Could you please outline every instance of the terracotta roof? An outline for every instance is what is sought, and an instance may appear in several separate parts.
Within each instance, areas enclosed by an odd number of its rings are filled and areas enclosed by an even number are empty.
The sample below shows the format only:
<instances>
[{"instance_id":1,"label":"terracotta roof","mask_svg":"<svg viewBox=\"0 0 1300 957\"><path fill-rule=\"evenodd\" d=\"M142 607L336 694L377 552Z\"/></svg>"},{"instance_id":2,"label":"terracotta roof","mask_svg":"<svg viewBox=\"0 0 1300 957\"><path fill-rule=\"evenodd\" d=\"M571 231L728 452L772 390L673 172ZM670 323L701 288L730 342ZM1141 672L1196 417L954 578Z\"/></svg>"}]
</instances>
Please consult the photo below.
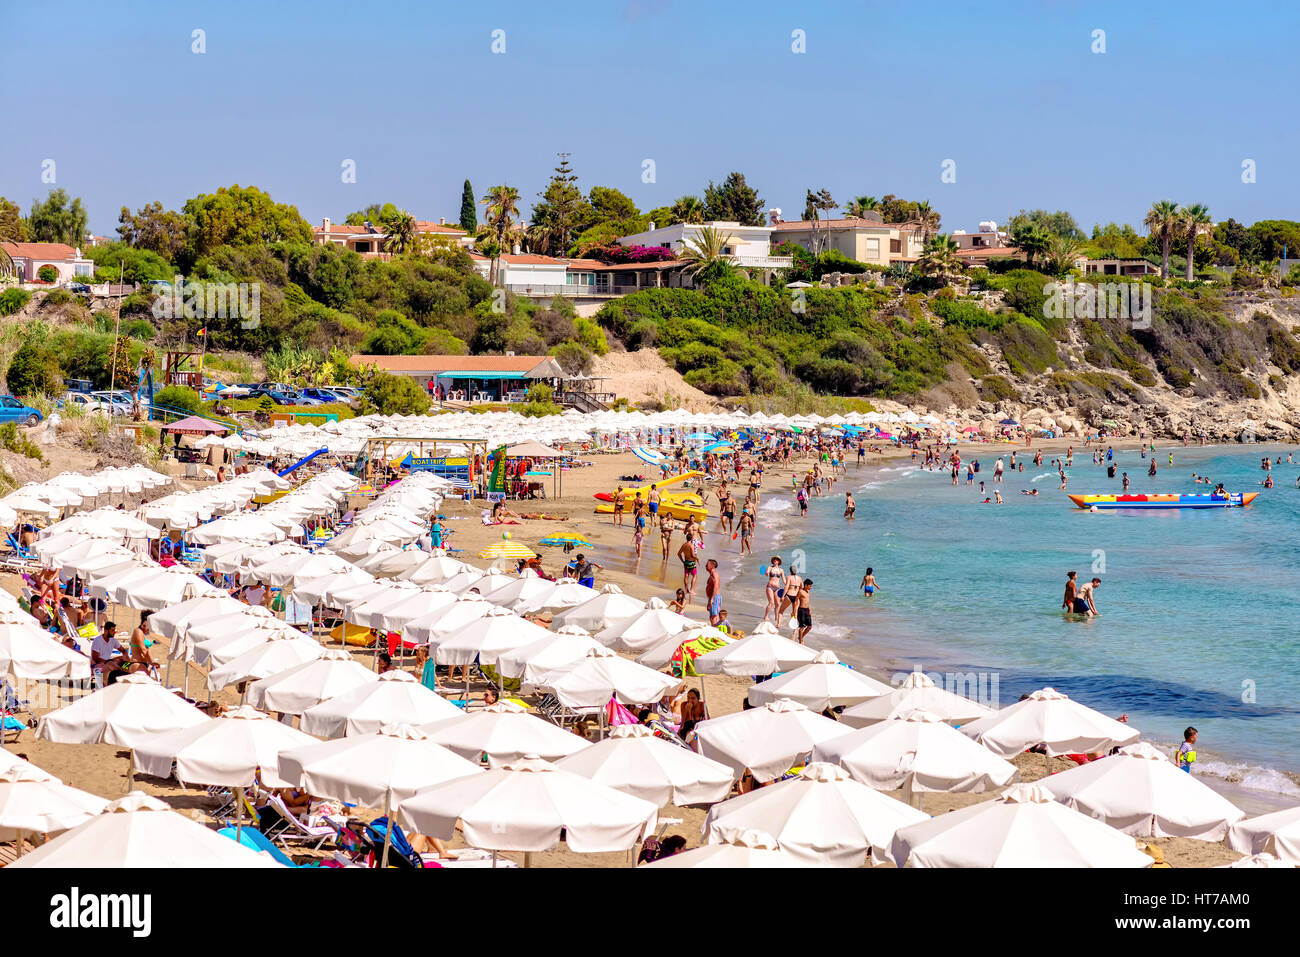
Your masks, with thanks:
<instances>
[{"instance_id":1,"label":"terracotta roof","mask_svg":"<svg viewBox=\"0 0 1300 957\"><path fill-rule=\"evenodd\" d=\"M1008 246L1002 246L998 247L971 247L957 251L957 256L1014 256L1023 255L1022 251L1016 247Z\"/></svg>"},{"instance_id":2,"label":"terracotta roof","mask_svg":"<svg viewBox=\"0 0 1300 957\"><path fill-rule=\"evenodd\" d=\"M682 260L668 260L640 263L610 264L600 264L593 268L605 271L665 270L683 266Z\"/></svg>"},{"instance_id":3,"label":"terracotta roof","mask_svg":"<svg viewBox=\"0 0 1300 957\"><path fill-rule=\"evenodd\" d=\"M316 226L313 232L319 234L326 233L331 235L335 234L344 235L365 235L370 236L383 235L382 231L372 225L368 228L362 225L331 224L328 230L321 226Z\"/></svg>"},{"instance_id":4,"label":"terracotta roof","mask_svg":"<svg viewBox=\"0 0 1300 957\"><path fill-rule=\"evenodd\" d=\"M350 361L355 365L372 365L382 371L396 372L453 371L490 371L528 373L549 359L545 356L455 356L433 355L399 356L369 355L353 355Z\"/></svg>"},{"instance_id":5,"label":"terracotta roof","mask_svg":"<svg viewBox=\"0 0 1300 957\"><path fill-rule=\"evenodd\" d=\"M417 221L414 222L415 231L423 233L429 232L462 235L467 235L466 231L458 227L427 221Z\"/></svg>"},{"instance_id":6,"label":"terracotta roof","mask_svg":"<svg viewBox=\"0 0 1300 957\"><path fill-rule=\"evenodd\" d=\"M890 224L868 219L854 218L843 218L841 219L827 219L819 221L818 228L834 228L889 229L914 228L901 223ZM805 231L813 228L813 221L806 220L777 223L771 227L773 231Z\"/></svg>"},{"instance_id":7,"label":"terracotta roof","mask_svg":"<svg viewBox=\"0 0 1300 957\"><path fill-rule=\"evenodd\" d=\"M597 269L604 268L606 264L598 260L582 258L566 259L566 266L570 269Z\"/></svg>"},{"instance_id":8,"label":"terracotta roof","mask_svg":"<svg viewBox=\"0 0 1300 957\"><path fill-rule=\"evenodd\" d=\"M29 259L56 260L70 260L76 258L76 250L71 246L61 243L29 242L19 243L5 242L0 244L11 257L19 257Z\"/></svg>"}]
</instances>

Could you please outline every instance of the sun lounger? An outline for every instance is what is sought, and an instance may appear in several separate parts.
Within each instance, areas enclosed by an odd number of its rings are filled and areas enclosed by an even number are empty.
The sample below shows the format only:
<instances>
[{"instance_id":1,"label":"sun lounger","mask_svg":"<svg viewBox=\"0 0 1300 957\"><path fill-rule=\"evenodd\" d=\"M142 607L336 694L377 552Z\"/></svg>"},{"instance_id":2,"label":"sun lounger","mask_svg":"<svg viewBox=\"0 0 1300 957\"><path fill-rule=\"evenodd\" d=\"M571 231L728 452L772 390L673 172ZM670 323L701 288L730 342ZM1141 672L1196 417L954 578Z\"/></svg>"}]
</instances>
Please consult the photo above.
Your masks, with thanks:
<instances>
[{"instance_id":1,"label":"sun lounger","mask_svg":"<svg viewBox=\"0 0 1300 957\"><path fill-rule=\"evenodd\" d=\"M217 833L253 850L266 853L279 863L287 867L297 868L307 866L297 864L268 838L256 828L248 826L238 829L230 826L220 829Z\"/></svg>"},{"instance_id":2,"label":"sun lounger","mask_svg":"<svg viewBox=\"0 0 1300 957\"><path fill-rule=\"evenodd\" d=\"M266 837L272 837L287 847L291 842L306 845L318 850L330 837L336 834L335 828L329 825L310 826L295 816L277 795L269 795L267 807L280 817L280 821L272 822L271 828L261 828Z\"/></svg>"}]
</instances>

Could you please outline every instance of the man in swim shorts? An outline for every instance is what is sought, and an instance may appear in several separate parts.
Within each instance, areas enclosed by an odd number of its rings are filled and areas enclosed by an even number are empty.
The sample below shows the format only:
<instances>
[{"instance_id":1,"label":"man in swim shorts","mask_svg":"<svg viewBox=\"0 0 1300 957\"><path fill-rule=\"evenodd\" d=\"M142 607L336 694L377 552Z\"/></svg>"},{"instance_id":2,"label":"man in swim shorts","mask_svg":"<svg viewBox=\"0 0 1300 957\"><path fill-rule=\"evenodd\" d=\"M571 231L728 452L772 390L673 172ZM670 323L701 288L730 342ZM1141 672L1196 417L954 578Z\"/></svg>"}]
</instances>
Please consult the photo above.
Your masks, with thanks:
<instances>
[{"instance_id":1,"label":"man in swim shorts","mask_svg":"<svg viewBox=\"0 0 1300 957\"><path fill-rule=\"evenodd\" d=\"M655 484L651 484L647 497L648 501L649 515L657 515L660 498L660 493Z\"/></svg>"},{"instance_id":2,"label":"man in swim shorts","mask_svg":"<svg viewBox=\"0 0 1300 957\"><path fill-rule=\"evenodd\" d=\"M683 565L683 588L686 594L687 601L689 604L694 595L697 579L697 572L698 560L694 540L688 536L686 540L679 549L677 554Z\"/></svg>"},{"instance_id":3,"label":"man in swim shorts","mask_svg":"<svg viewBox=\"0 0 1300 957\"><path fill-rule=\"evenodd\" d=\"M856 505L853 496L851 492L846 492L846 501L844 513L844 518L850 520L855 518Z\"/></svg>"},{"instance_id":4,"label":"man in swim shorts","mask_svg":"<svg viewBox=\"0 0 1300 957\"><path fill-rule=\"evenodd\" d=\"M813 584L811 579L805 580L799 594L796 618L798 627L797 638L800 644L804 644L804 639L810 631L812 626L811 597L811 591Z\"/></svg>"},{"instance_id":5,"label":"man in swim shorts","mask_svg":"<svg viewBox=\"0 0 1300 957\"><path fill-rule=\"evenodd\" d=\"M867 567L860 585L864 593L869 596L874 595L879 589L878 584L874 578L873 567Z\"/></svg>"},{"instance_id":6,"label":"man in swim shorts","mask_svg":"<svg viewBox=\"0 0 1300 957\"><path fill-rule=\"evenodd\" d=\"M721 581L716 560L710 558L706 563L706 588L707 608L711 625L716 625L719 619L719 614L721 607Z\"/></svg>"}]
</instances>

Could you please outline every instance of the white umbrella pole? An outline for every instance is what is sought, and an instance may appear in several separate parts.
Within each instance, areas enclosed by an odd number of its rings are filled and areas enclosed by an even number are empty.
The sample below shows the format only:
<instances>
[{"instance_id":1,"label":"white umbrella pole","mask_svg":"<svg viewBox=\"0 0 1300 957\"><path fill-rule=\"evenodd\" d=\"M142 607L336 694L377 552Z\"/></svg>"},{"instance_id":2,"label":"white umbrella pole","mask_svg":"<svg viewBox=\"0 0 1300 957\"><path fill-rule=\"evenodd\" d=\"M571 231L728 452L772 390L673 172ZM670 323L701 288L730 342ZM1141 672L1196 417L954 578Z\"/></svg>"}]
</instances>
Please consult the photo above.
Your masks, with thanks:
<instances>
[{"instance_id":1,"label":"white umbrella pole","mask_svg":"<svg viewBox=\"0 0 1300 957\"><path fill-rule=\"evenodd\" d=\"M524 868L531 868L531 852L525 852L524 861Z\"/></svg>"},{"instance_id":2,"label":"white umbrella pole","mask_svg":"<svg viewBox=\"0 0 1300 957\"><path fill-rule=\"evenodd\" d=\"M126 793L129 794L132 789L134 778L134 750L132 747L129 752L129 762L128 773L126 783Z\"/></svg>"},{"instance_id":3,"label":"white umbrella pole","mask_svg":"<svg viewBox=\"0 0 1300 957\"><path fill-rule=\"evenodd\" d=\"M491 853L491 866L494 870L497 868L498 856L498 850L493 849Z\"/></svg>"},{"instance_id":4,"label":"white umbrella pole","mask_svg":"<svg viewBox=\"0 0 1300 957\"><path fill-rule=\"evenodd\" d=\"M386 820L385 837L381 860L381 868L387 868L388 864L389 849L391 842L391 836L393 825L391 818L391 792L387 792L385 797L384 816Z\"/></svg>"},{"instance_id":5,"label":"white umbrella pole","mask_svg":"<svg viewBox=\"0 0 1300 957\"><path fill-rule=\"evenodd\" d=\"M17 844L16 857L22 858L24 851L24 832L20 830L17 833Z\"/></svg>"}]
</instances>

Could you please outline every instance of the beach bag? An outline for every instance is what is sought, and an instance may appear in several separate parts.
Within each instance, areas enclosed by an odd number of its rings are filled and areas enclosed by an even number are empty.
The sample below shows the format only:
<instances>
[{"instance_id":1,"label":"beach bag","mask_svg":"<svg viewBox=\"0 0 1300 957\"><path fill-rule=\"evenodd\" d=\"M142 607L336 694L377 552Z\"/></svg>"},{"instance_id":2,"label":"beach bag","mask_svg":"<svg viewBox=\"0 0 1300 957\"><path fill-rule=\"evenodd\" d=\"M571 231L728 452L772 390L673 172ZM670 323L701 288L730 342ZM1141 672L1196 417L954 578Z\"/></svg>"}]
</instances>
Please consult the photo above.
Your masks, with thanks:
<instances>
[{"instance_id":1,"label":"beach bag","mask_svg":"<svg viewBox=\"0 0 1300 957\"><path fill-rule=\"evenodd\" d=\"M612 695L605 707L607 723L611 727L620 725L639 724L638 719Z\"/></svg>"}]
</instances>

